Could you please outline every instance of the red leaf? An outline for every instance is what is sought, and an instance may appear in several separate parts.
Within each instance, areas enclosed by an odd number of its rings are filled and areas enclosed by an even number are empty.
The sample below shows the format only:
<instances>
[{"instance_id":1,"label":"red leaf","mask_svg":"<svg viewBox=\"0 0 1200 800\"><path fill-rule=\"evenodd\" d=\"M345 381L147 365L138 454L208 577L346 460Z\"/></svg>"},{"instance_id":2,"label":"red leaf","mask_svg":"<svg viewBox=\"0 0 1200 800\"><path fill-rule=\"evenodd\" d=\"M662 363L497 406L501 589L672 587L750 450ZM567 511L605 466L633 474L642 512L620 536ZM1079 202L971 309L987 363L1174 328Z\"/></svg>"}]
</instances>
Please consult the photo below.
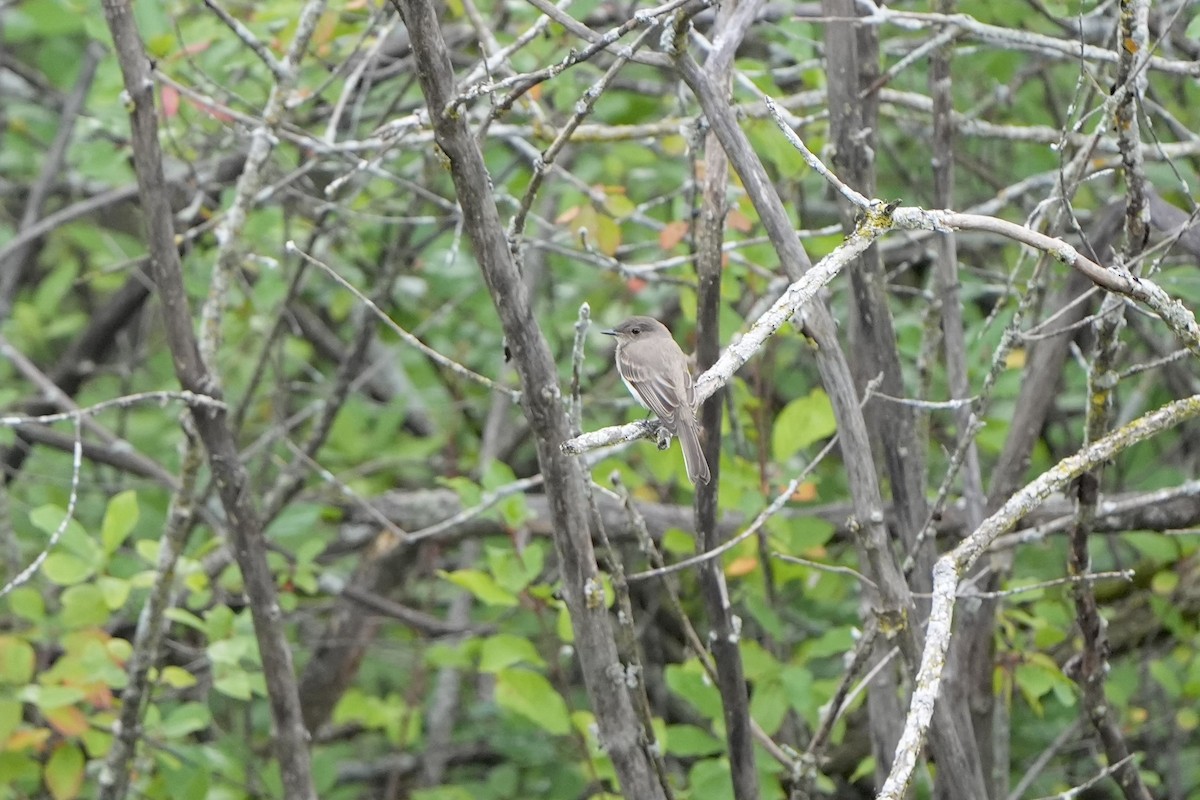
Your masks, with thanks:
<instances>
[{"instance_id":1,"label":"red leaf","mask_svg":"<svg viewBox=\"0 0 1200 800\"><path fill-rule=\"evenodd\" d=\"M659 234L659 239L660 247L664 250L670 250L680 243L689 230L689 224L684 221L677 220L668 223Z\"/></svg>"},{"instance_id":2,"label":"red leaf","mask_svg":"<svg viewBox=\"0 0 1200 800\"><path fill-rule=\"evenodd\" d=\"M175 117L178 113L180 98L179 92L173 87L165 84L161 89L161 99L164 116L167 120Z\"/></svg>"},{"instance_id":3,"label":"red leaf","mask_svg":"<svg viewBox=\"0 0 1200 800\"><path fill-rule=\"evenodd\" d=\"M202 112L221 122L231 122L233 117L224 111L209 104L208 104L189 97L185 99L187 103Z\"/></svg>"},{"instance_id":4,"label":"red leaf","mask_svg":"<svg viewBox=\"0 0 1200 800\"><path fill-rule=\"evenodd\" d=\"M754 228L754 223L750 218L740 211L735 209L729 212L727 219L727 224L732 229L744 233L750 232Z\"/></svg>"}]
</instances>

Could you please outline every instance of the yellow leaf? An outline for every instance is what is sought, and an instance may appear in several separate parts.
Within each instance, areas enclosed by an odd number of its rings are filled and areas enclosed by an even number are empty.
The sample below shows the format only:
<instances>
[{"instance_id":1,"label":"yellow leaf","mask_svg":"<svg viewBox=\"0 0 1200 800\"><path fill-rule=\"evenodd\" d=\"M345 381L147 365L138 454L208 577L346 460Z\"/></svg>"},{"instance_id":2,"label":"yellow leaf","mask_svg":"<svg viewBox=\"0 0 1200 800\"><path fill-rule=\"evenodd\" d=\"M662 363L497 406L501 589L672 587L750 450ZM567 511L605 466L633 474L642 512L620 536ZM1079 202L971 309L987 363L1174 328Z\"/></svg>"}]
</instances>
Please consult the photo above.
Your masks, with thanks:
<instances>
[{"instance_id":1,"label":"yellow leaf","mask_svg":"<svg viewBox=\"0 0 1200 800\"><path fill-rule=\"evenodd\" d=\"M728 577L742 577L756 570L758 566L758 559L754 556L743 556L735 559L726 566L725 572Z\"/></svg>"},{"instance_id":2,"label":"yellow leaf","mask_svg":"<svg viewBox=\"0 0 1200 800\"><path fill-rule=\"evenodd\" d=\"M817 488L815 483L811 481L806 481L801 483L793 493L791 499L798 502L810 502L818 498Z\"/></svg>"},{"instance_id":3,"label":"yellow leaf","mask_svg":"<svg viewBox=\"0 0 1200 800\"><path fill-rule=\"evenodd\" d=\"M78 796L83 783L84 773L84 757L78 746L73 743L64 743L55 750L44 769L44 779L47 787L55 800L70 800Z\"/></svg>"},{"instance_id":4,"label":"yellow leaf","mask_svg":"<svg viewBox=\"0 0 1200 800\"><path fill-rule=\"evenodd\" d=\"M622 239L620 226L613 218L603 215L597 215L595 235L596 248L606 255L614 256L621 245Z\"/></svg>"}]
</instances>

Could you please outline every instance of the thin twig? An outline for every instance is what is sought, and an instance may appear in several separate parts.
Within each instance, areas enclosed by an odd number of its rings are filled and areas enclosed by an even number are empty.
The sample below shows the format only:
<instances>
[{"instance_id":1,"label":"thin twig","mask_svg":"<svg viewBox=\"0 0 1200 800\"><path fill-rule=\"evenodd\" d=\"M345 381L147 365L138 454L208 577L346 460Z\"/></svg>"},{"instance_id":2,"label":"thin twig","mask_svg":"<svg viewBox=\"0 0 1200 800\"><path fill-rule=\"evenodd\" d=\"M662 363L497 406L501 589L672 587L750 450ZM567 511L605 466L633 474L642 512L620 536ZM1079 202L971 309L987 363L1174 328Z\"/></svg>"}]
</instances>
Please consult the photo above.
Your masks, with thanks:
<instances>
[{"instance_id":1,"label":"thin twig","mask_svg":"<svg viewBox=\"0 0 1200 800\"><path fill-rule=\"evenodd\" d=\"M519 391L503 386L488 378L473 371L435 350L401 327L393 320L375 303L329 266L300 249L292 239L285 242L285 249L289 252L295 253L309 263L318 267L351 293L378 318L403 340L423 353L436 363L462 377L476 382L488 388L506 395L515 402L519 401L521 396Z\"/></svg>"},{"instance_id":2,"label":"thin twig","mask_svg":"<svg viewBox=\"0 0 1200 800\"><path fill-rule=\"evenodd\" d=\"M786 562L808 567L830 573L847 575L864 584L878 590L878 585L860 572L852 568L840 565L827 564L782 553L777 551L772 553L772 556Z\"/></svg>"},{"instance_id":3,"label":"thin twig","mask_svg":"<svg viewBox=\"0 0 1200 800\"><path fill-rule=\"evenodd\" d=\"M164 404L169 401L176 400L196 409L226 409L226 403L211 397L184 390L182 391L149 391L102 401L91 406L68 411L35 416L13 415L0 416L0 427L18 427L34 424L46 424L69 420L79 420L113 408L127 408L143 402L157 402Z\"/></svg>"},{"instance_id":4,"label":"thin twig","mask_svg":"<svg viewBox=\"0 0 1200 800\"><path fill-rule=\"evenodd\" d=\"M0 589L0 598L6 596L13 590L27 582L37 571L45 561L73 519L78 497L79 478L82 461L82 434L80 417L75 417L75 445L73 455L71 481L66 512L61 522L52 533L45 546L28 566L14 577Z\"/></svg>"},{"instance_id":5,"label":"thin twig","mask_svg":"<svg viewBox=\"0 0 1200 800\"><path fill-rule=\"evenodd\" d=\"M269 48L251 31L222 7L216 0L203 0L204 4L227 26L241 42L247 46L271 72L277 81L281 83L289 79L289 68L282 63L271 53Z\"/></svg>"},{"instance_id":6,"label":"thin twig","mask_svg":"<svg viewBox=\"0 0 1200 800\"><path fill-rule=\"evenodd\" d=\"M994 599L1003 598L1062 585L1071 585L1083 582L1094 582L1106 579L1118 579L1131 582L1135 576L1133 569L1116 571L1092 573L1085 575L1068 576L1004 590L986 592L966 591L960 591L957 596L961 598Z\"/></svg>"},{"instance_id":7,"label":"thin twig","mask_svg":"<svg viewBox=\"0 0 1200 800\"><path fill-rule=\"evenodd\" d=\"M581 304L575 326L575 336L572 351L572 375L570 388L572 433L577 436L582 430L582 411L581 382L586 336L590 326L590 305L586 302Z\"/></svg>"},{"instance_id":8,"label":"thin twig","mask_svg":"<svg viewBox=\"0 0 1200 800\"><path fill-rule=\"evenodd\" d=\"M1120 760L1107 766L1089 780L1078 786L1058 794L1046 796L1037 800L1073 800L1079 797L1087 790L1101 781L1123 769L1135 757L1133 753Z\"/></svg>"},{"instance_id":9,"label":"thin twig","mask_svg":"<svg viewBox=\"0 0 1200 800\"><path fill-rule=\"evenodd\" d=\"M630 583L663 576L699 565L722 555L752 536L791 499L799 486L823 460L839 440L835 434L816 456L776 497L752 522L745 530L714 548L681 561L630 575L628 579Z\"/></svg>"}]
</instances>

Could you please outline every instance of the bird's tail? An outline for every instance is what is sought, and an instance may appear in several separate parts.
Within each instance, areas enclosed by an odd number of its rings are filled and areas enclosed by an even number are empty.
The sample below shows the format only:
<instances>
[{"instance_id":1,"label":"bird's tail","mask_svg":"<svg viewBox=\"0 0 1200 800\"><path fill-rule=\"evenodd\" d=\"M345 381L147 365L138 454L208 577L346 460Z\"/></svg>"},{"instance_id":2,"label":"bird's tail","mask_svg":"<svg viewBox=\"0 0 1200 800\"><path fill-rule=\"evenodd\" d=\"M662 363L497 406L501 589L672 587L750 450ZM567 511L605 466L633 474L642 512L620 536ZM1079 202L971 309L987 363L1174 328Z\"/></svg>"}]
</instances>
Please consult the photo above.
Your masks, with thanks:
<instances>
[{"instance_id":1,"label":"bird's tail","mask_svg":"<svg viewBox=\"0 0 1200 800\"><path fill-rule=\"evenodd\" d=\"M678 427L677 435L680 442L684 457L686 471L689 479L694 484L708 484L711 478L710 470L699 440L699 427L694 416L686 415Z\"/></svg>"}]
</instances>

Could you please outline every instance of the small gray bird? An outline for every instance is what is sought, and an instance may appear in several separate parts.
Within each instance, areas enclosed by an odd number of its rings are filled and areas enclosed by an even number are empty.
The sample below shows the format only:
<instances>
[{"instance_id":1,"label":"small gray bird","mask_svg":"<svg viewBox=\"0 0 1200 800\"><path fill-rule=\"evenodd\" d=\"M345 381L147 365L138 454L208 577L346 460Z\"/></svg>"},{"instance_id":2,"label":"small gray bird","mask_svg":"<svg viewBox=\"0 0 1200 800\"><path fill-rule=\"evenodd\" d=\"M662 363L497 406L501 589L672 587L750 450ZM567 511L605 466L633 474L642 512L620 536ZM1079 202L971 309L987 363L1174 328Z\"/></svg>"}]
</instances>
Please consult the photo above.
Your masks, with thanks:
<instances>
[{"instance_id":1,"label":"small gray bird","mask_svg":"<svg viewBox=\"0 0 1200 800\"><path fill-rule=\"evenodd\" d=\"M626 320L611 330L601 331L617 339L616 362L619 373L628 390L642 405L655 413L663 425L680 440L688 477L694 483L709 483L711 474L699 441L699 428L694 409L694 387L685 355L664 325L652 317L636 316Z\"/></svg>"}]
</instances>

